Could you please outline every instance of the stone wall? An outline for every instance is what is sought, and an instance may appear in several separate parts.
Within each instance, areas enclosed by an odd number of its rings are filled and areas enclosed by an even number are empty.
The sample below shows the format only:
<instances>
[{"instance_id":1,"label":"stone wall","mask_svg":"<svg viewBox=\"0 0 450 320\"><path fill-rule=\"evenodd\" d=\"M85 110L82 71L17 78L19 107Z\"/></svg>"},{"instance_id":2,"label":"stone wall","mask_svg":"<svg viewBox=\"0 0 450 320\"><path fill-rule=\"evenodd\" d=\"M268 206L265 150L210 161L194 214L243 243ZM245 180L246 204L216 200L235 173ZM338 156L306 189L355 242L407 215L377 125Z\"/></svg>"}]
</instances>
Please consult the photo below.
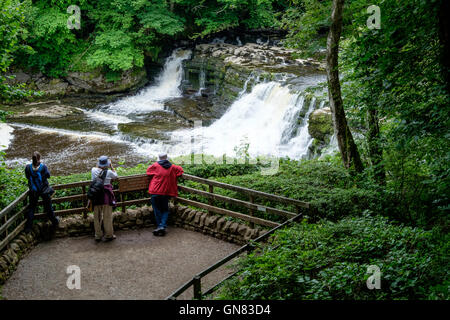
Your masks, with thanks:
<instances>
[{"instance_id":1,"label":"stone wall","mask_svg":"<svg viewBox=\"0 0 450 320\"><path fill-rule=\"evenodd\" d=\"M200 211L184 206L175 206L174 211L176 213L171 216L171 221L175 226L194 231L203 233L225 241L238 244L243 245L250 240L258 237L268 231L259 227L251 228L250 226L235 222L230 217L222 216Z\"/></svg>"},{"instance_id":2,"label":"stone wall","mask_svg":"<svg viewBox=\"0 0 450 320\"><path fill-rule=\"evenodd\" d=\"M32 230L29 234L21 233L10 243L9 248L3 250L0 254L0 286L11 276L22 257L31 250L34 246L43 241L49 241L53 236L57 238L66 237L73 237L87 235L94 235L93 216L91 213L85 220L82 215L73 215L62 218L58 228L52 236L50 221L40 221L35 223ZM210 236L226 241L243 245L251 239L254 239L266 232L266 229L254 228L233 221L228 217L219 216L205 212L196 210L183 206L170 204L169 225L203 233ZM129 230L147 227L155 228L155 221L152 207L145 206L135 209L129 209L124 213L117 211L113 213L113 219L114 230Z\"/></svg>"}]
</instances>

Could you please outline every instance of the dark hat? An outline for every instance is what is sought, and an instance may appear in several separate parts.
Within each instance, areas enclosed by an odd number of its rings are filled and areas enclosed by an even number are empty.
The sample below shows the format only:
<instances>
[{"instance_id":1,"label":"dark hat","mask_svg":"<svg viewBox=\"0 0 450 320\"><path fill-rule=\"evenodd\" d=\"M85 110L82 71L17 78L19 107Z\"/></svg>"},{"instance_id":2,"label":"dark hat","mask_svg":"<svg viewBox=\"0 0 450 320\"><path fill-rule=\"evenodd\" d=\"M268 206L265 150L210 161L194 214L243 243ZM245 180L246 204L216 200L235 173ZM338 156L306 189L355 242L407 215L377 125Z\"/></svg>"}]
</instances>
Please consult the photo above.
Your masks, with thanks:
<instances>
[{"instance_id":1,"label":"dark hat","mask_svg":"<svg viewBox=\"0 0 450 320\"><path fill-rule=\"evenodd\" d=\"M102 157L98 158L98 162L97 166L100 167L106 167L110 166L110 161L107 156L100 156Z\"/></svg>"}]
</instances>

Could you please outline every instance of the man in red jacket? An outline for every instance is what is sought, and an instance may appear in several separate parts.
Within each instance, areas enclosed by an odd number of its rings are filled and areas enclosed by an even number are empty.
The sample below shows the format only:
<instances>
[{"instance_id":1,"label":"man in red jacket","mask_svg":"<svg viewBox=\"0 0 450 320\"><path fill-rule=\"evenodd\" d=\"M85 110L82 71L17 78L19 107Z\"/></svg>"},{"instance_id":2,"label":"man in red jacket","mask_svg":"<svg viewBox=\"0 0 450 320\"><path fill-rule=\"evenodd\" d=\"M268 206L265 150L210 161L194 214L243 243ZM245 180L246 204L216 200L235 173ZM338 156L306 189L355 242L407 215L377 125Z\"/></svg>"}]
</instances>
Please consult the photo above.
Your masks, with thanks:
<instances>
[{"instance_id":1,"label":"man in red jacket","mask_svg":"<svg viewBox=\"0 0 450 320\"><path fill-rule=\"evenodd\" d=\"M183 170L181 166L171 164L167 159L167 153L159 154L159 160L151 165L147 170L147 175L151 177L149 188L149 194L151 194L151 201L156 220L157 227L153 232L154 235L159 236L164 236L166 233L166 229L169 211L168 203L170 197L177 197L178 193L177 178L183 174Z\"/></svg>"}]
</instances>

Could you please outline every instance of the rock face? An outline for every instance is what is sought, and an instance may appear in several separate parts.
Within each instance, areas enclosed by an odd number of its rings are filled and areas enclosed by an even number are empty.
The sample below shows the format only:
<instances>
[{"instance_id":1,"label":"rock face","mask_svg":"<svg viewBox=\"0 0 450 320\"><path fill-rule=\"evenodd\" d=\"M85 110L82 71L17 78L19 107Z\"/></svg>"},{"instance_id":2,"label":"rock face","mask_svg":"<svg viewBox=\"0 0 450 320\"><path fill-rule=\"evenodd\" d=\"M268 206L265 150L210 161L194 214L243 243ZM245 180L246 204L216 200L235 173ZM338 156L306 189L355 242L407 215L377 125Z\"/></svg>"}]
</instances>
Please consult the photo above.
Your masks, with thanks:
<instances>
[{"instance_id":1,"label":"rock face","mask_svg":"<svg viewBox=\"0 0 450 320\"><path fill-rule=\"evenodd\" d=\"M316 139L321 141L325 141L327 137L331 136L333 133L332 115L329 107L325 107L327 108L318 109L312 112L309 117L308 126L308 131L311 136Z\"/></svg>"},{"instance_id":2,"label":"rock face","mask_svg":"<svg viewBox=\"0 0 450 320\"><path fill-rule=\"evenodd\" d=\"M67 95L81 93L115 93L131 91L142 87L148 82L147 75L145 68L129 70L122 73L119 80L115 81L108 81L103 73L97 70L90 72L71 72L64 78L50 78L45 76L41 73L29 74L20 70L7 75L15 78L6 80L10 84L25 84L28 88L41 91L47 96L53 97L54 96L61 97Z\"/></svg>"},{"instance_id":3,"label":"rock face","mask_svg":"<svg viewBox=\"0 0 450 320\"><path fill-rule=\"evenodd\" d=\"M118 81L112 82L108 82L104 74L99 71L85 72L70 72L65 79L72 85L93 93L112 93L130 91L141 87L147 83L147 75L145 69L137 69L124 71Z\"/></svg>"},{"instance_id":4,"label":"rock face","mask_svg":"<svg viewBox=\"0 0 450 320\"><path fill-rule=\"evenodd\" d=\"M32 107L24 112L20 112L12 114L9 118L11 119L24 118L32 117L36 117L55 118L53 119L61 118L76 114L83 114L83 111L79 109L73 107L60 104L54 104L56 105L47 106L43 108L36 107Z\"/></svg>"},{"instance_id":5,"label":"rock face","mask_svg":"<svg viewBox=\"0 0 450 320\"><path fill-rule=\"evenodd\" d=\"M183 88L187 91L198 91L202 88L201 94L216 96L219 103L229 105L240 93L251 90L252 86L259 81L276 79L282 73L300 76L307 74L323 72L324 67L323 63L310 59L305 60L293 58L295 51L273 46L250 43L243 45L237 45L223 43L201 44L195 47L192 58L184 62L185 78L192 88Z\"/></svg>"},{"instance_id":6,"label":"rock face","mask_svg":"<svg viewBox=\"0 0 450 320\"><path fill-rule=\"evenodd\" d=\"M53 96L64 96L68 90L69 85L70 84L60 79L51 79L43 77L41 78L40 78L35 82L36 86L39 91L43 91L46 95ZM74 88L72 91L74 92L78 92L79 91Z\"/></svg>"},{"instance_id":7,"label":"rock face","mask_svg":"<svg viewBox=\"0 0 450 320\"><path fill-rule=\"evenodd\" d=\"M222 43L220 44L203 44L197 45L195 50L197 55L215 58L221 58L225 64L229 63L240 66L263 69L267 71L301 73L306 68L322 70L326 67L323 64L310 58L305 60L293 58L293 54L297 51L275 46L264 45L253 43L248 43L242 46Z\"/></svg>"}]
</instances>

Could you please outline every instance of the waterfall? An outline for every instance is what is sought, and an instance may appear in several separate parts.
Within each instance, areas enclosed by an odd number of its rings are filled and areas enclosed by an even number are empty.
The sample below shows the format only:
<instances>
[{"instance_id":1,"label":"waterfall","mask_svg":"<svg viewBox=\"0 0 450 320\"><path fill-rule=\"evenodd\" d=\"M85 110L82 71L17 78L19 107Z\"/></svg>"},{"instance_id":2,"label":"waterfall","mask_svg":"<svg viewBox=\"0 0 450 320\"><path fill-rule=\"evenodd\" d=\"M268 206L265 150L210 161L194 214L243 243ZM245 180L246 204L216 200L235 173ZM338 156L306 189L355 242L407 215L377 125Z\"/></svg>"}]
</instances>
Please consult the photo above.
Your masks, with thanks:
<instances>
[{"instance_id":1,"label":"waterfall","mask_svg":"<svg viewBox=\"0 0 450 320\"><path fill-rule=\"evenodd\" d=\"M252 157L260 155L285 156L297 155L302 156L306 155L311 138L307 130L307 120L296 129L296 120L305 100L299 93L291 93L288 87L284 87L280 83L272 81L255 85L250 93L244 94L234 102L223 116L208 127L201 127L188 130L180 130L172 133L172 141L180 142L169 150L173 154L186 154L186 148L192 147L191 152L208 154L216 156L235 156L240 149L248 147L248 152ZM314 108L314 104L310 105L306 118ZM295 129L299 132L295 137L289 138ZM191 137L195 138L191 147Z\"/></svg>"},{"instance_id":2,"label":"waterfall","mask_svg":"<svg viewBox=\"0 0 450 320\"><path fill-rule=\"evenodd\" d=\"M282 153L290 158L297 159L305 157L308 153L308 151L313 139L309 134L308 129L308 121L310 114L314 111L316 102L316 98L312 98L310 104L306 113L298 127L297 131L297 135L288 141L288 143L282 146L283 151ZM323 107L325 101L322 101L319 108Z\"/></svg>"},{"instance_id":3,"label":"waterfall","mask_svg":"<svg viewBox=\"0 0 450 320\"><path fill-rule=\"evenodd\" d=\"M252 72L251 72L249 76L244 83L243 89L238 93L238 97L236 98L240 99L243 95L247 93L248 85L250 81L254 81L252 82L257 83L260 81L260 76L258 73Z\"/></svg>"},{"instance_id":4,"label":"waterfall","mask_svg":"<svg viewBox=\"0 0 450 320\"><path fill-rule=\"evenodd\" d=\"M13 138L13 134L14 129L6 123L0 122L0 151L8 149L10 142Z\"/></svg>"},{"instance_id":5,"label":"waterfall","mask_svg":"<svg viewBox=\"0 0 450 320\"><path fill-rule=\"evenodd\" d=\"M197 93L197 96L199 96L202 94L202 90L205 90L206 88L206 74L205 67L202 63L201 69L199 75L199 89Z\"/></svg>"},{"instance_id":6,"label":"waterfall","mask_svg":"<svg viewBox=\"0 0 450 320\"><path fill-rule=\"evenodd\" d=\"M142 90L136 95L127 97L108 105L103 108L105 112L117 114L121 115L125 115L148 112L158 110L163 110L164 106L164 103L167 99L180 97L182 93L179 87L183 78L183 71L182 64L183 60L189 59L191 55L191 50L175 50L172 54L166 61L162 72L157 78L154 85L152 85Z\"/></svg>"},{"instance_id":7,"label":"waterfall","mask_svg":"<svg viewBox=\"0 0 450 320\"><path fill-rule=\"evenodd\" d=\"M327 156L329 155L333 155L335 152L339 151L337 139L335 132L330 138L329 144L322 150L319 159L323 159Z\"/></svg>"},{"instance_id":8,"label":"waterfall","mask_svg":"<svg viewBox=\"0 0 450 320\"><path fill-rule=\"evenodd\" d=\"M162 70L153 83L135 94L122 98L115 102L95 107L85 106L77 107L80 113L73 117L68 117L68 122L54 123L41 122L0 124L0 150L6 149L13 156L6 161L26 161L24 152L31 148L28 140L22 137L39 137L39 150L51 155L52 163L61 166L62 170L67 170L65 158L75 155L86 162L105 152L128 159L135 164L143 158L154 156L163 151L167 152L173 157L194 153L217 156L242 156L244 151L252 157L263 156L288 157L294 159L300 159L309 155L310 146L313 140L308 131L308 118L316 106L316 99L308 100L302 93L307 88L323 81L324 75L317 74L295 77L284 74L274 74L269 78L260 70L254 70L245 81L235 100L222 116L206 127L194 122L194 128L188 128L187 117L203 118L203 114L196 115L195 103L198 99L183 94L181 87L184 75L183 62L191 57L192 51L176 49L166 60ZM199 76L199 88L206 88L206 65L201 68ZM329 149L323 150L325 154L336 148L336 139L332 138ZM169 107L177 112L170 113L165 111L165 103L170 103ZM217 76L214 91L220 89ZM50 142L52 136L56 136L57 143ZM81 160L78 169L84 166ZM221 98L219 95L212 102Z\"/></svg>"}]
</instances>

